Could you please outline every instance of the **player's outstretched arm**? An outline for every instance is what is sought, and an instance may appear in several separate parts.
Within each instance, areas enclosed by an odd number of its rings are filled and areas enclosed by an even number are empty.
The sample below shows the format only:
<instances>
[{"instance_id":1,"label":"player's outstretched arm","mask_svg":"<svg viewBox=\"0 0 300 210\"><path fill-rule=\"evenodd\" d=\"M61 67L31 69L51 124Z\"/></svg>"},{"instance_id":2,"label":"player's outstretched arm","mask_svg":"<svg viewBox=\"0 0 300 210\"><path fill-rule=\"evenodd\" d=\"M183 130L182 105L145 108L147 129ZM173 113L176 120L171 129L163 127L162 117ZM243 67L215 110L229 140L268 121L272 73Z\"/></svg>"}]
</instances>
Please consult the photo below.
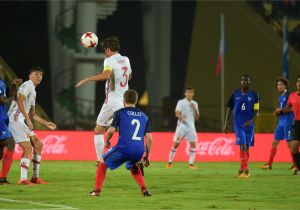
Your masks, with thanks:
<instances>
[{"instance_id":1,"label":"player's outstretched arm","mask_svg":"<svg viewBox=\"0 0 300 210\"><path fill-rule=\"evenodd\" d=\"M78 87L90 81L98 81L107 80L109 79L111 75L111 71L110 70L106 70L108 71L105 71L99 74L93 76L87 77L78 82L75 86L76 87Z\"/></svg>"},{"instance_id":2,"label":"player's outstretched arm","mask_svg":"<svg viewBox=\"0 0 300 210\"><path fill-rule=\"evenodd\" d=\"M109 128L106 133L106 141L105 146L106 148L110 148L111 146L110 141L116 129L113 127L109 127Z\"/></svg>"},{"instance_id":3,"label":"player's outstretched arm","mask_svg":"<svg viewBox=\"0 0 300 210\"><path fill-rule=\"evenodd\" d=\"M32 106L30 112L30 114L34 121L38 122L42 124L48 128L52 130L55 130L57 126L52 122L46 120L39 116L35 111L35 106Z\"/></svg>"},{"instance_id":4,"label":"player's outstretched arm","mask_svg":"<svg viewBox=\"0 0 300 210\"><path fill-rule=\"evenodd\" d=\"M1 96L0 94L0 104L9 104L16 98L17 92L17 85L21 83L22 83L22 79L14 79L11 85L11 87L8 95L9 95L8 97L4 97L3 95Z\"/></svg>"},{"instance_id":5,"label":"player's outstretched arm","mask_svg":"<svg viewBox=\"0 0 300 210\"><path fill-rule=\"evenodd\" d=\"M152 144L152 137L151 133L146 133L145 138L146 136L146 152L143 162L144 162L144 166L147 167L148 167L150 163L150 158L149 160Z\"/></svg>"},{"instance_id":6,"label":"player's outstretched arm","mask_svg":"<svg viewBox=\"0 0 300 210\"><path fill-rule=\"evenodd\" d=\"M232 110L229 106L227 109L225 120L224 127L223 129L225 133L229 133L229 128L230 130L229 124L229 120L231 116Z\"/></svg>"}]
</instances>

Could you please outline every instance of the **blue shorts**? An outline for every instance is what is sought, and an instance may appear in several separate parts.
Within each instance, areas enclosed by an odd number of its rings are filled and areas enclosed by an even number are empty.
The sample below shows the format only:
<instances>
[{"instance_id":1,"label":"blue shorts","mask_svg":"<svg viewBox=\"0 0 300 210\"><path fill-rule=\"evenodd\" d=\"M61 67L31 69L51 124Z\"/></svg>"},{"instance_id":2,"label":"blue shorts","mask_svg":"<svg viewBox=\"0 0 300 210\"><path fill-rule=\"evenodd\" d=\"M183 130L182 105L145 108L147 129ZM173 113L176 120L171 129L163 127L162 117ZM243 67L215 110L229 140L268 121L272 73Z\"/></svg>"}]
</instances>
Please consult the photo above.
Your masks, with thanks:
<instances>
[{"instance_id":1,"label":"blue shorts","mask_svg":"<svg viewBox=\"0 0 300 210\"><path fill-rule=\"evenodd\" d=\"M126 163L126 168L129 170L134 165L142 159L144 152L145 151L135 151L134 153L130 152L129 152L125 149L121 149L116 146L113 147L103 155L103 159L105 163L108 167L109 169L113 170L119 167L125 163Z\"/></svg>"},{"instance_id":2,"label":"blue shorts","mask_svg":"<svg viewBox=\"0 0 300 210\"><path fill-rule=\"evenodd\" d=\"M289 124L278 123L276 129L274 133L274 139L277 140L285 140L289 141L292 140L292 130L293 124L287 123Z\"/></svg>"},{"instance_id":3,"label":"blue shorts","mask_svg":"<svg viewBox=\"0 0 300 210\"><path fill-rule=\"evenodd\" d=\"M236 145L239 145L244 144L248 146L248 147L253 146L254 146L254 126L250 126L246 128L242 128L238 126L234 126L234 128L236 136Z\"/></svg>"},{"instance_id":4,"label":"blue shorts","mask_svg":"<svg viewBox=\"0 0 300 210\"><path fill-rule=\"evenodd\" d=\"M0 141L5 139L8 138L12 138L12 134L11 133L8 129L7 124L5 121L1 120L0 121L0 133L1 131L0 136Z\"/></svg>"}]
</instances>

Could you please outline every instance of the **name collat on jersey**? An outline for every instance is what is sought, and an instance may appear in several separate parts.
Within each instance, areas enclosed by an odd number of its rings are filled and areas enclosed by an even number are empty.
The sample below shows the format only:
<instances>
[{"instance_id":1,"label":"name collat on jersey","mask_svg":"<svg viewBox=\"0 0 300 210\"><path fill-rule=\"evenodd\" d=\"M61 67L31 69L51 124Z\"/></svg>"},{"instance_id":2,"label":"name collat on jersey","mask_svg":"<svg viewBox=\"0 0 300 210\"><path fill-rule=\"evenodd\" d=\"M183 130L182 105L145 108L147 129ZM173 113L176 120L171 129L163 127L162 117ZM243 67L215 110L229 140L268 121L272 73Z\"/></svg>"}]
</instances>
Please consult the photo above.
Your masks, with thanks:
<instances>
[{"instance_id":1,"label":"name collat on jersey","mask_svg":"<svg viewBox=\"0 0 300 210\"><path fill-rule=\"evenodd\" d=\"M280 113L278 116L278 119L279 123L293 123L294 119L294 117L293 112L289 112L285 114L284 113ZM286 107L289 96L289 94L290 93L286 92L285 93L280 95L278 98L278 103L277 107L283 109Z\"/></svg>"},{"instance_id":2,"label":"name collat on jersey","mask_svg":"<svg viewBox=\"0 0 300 210\"><path fill-rule=\"evenodd\" d=\"M7 109L6 104L0 104L0 120L6 120L7 118ZM6 86L3 80L0 79L0 96L6 97Z\"/></svg>"},{"instance_id":3,"label":"name collat on jersey","mask_svg":"<svg viewBox=\"0 0 300 210\"><path fill-rule=\"evenodd\" d=\"M104 62L104 70L102 71L112 71L111 78L106 81L105 92L106 96L106 100L108 100L111 98L123 99L123 95L126 90L128 90L128 82L130 78L130 76L132 72L131 66L128 57L120 55L118 52L117 54L113 55L110 57L105 59Z\"/></svg>"},{"instance_id":4,"label":"name collat on jersey","mask_svg":"<svg viewBox=\"0 0 300 210\"><path fill-rule=\"evenodd\" d=\"M145 134L151 132L150 123L148 117L143 112L136 108L130 107L125 107L115 112L113 116L113 121L111 126L119 130L119 137L117 147L123 149L127 150L128 152L135 153L144 153L144 138Z\"/></svg>"},{"instance_id":5,"label":"name collat on jersey","mask_svg":"<svg viewBox=\"0 0 300 210\"><path fill-rule=\"evenodd\" d=\"M250 120L254 117L254 110L259 110L259 98L257 94L253 91L251 91L251 90L246 93L244 93L240 90L236 90L232 95L229 100L227 106L233 110L233 114L234 122L235 126L238 126L243 128L245 123L246 122ZM252 125L249 126L253 126L253 123Z\"/></svg>"}]
</instances>

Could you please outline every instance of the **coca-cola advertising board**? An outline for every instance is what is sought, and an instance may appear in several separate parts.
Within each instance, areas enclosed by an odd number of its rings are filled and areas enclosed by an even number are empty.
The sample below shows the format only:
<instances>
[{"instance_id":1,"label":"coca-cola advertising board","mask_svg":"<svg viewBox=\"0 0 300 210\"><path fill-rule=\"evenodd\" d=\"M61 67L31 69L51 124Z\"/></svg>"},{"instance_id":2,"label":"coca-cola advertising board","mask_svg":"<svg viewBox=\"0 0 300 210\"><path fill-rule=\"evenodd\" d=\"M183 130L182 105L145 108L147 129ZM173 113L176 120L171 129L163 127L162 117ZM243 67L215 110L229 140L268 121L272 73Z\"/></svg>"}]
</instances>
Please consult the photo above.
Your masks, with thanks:
<instances>
[{"instance_id":1,"label":"coca-cola advertising board","mask_svg":"<svg viewBox=\"0 0 300 210\"><path fill-rule=\"evenodd\" d=\"M43 143L43 160L88 160L92 161L96 160L94 145L94 136L93 132L87 131L34 131ZM235 143L235 138L234 134L213 133L198 133L198 139L196 149L196 161L239 161L239 147ZM173 137L174 133L168 132L152 132L153 140L153 144L151 154L151 161L167 161L169 152L173 142ZM268 160L269 153L273 139L273 134L255 134L255 146L250 149L250 161L264 161ZM275 161L286 162L291 160L288 148L285 141L283 141L279 146ZM189 156L189 147L184 139L176 153L175 161L187 161ZM21 156L22 152L19 146L17 145L14 158L18 160ZM116 134L112 140L112 145L116 144L118 135Z\"/></svg>"}]
</instances>

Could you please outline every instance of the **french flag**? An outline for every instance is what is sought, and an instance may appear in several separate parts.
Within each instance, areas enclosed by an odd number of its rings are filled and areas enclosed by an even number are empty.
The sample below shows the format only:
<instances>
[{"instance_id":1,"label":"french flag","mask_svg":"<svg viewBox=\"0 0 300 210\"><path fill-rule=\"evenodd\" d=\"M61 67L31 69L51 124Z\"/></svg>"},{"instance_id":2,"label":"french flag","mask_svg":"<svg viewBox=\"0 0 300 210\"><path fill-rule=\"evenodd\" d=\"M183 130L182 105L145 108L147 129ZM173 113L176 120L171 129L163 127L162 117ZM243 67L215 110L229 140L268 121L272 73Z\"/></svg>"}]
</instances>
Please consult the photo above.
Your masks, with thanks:
<instances>
[{"instance_id":1,"label":"french flag","mask_svg":"<svg viewBox=\"0 0 300 210\"><path fill-rule=\"evenodd\" d=\"M289 57L288 50L289 46L288 39L288 32L287 21L286 17L284 17L283 26L283 70L283 77L287 79L289 78Z\"/></svg>"},{"instance_id":2,"label":"french flag","mask_svg":"<svg viewBox=\"0 0 300 210\"><path fill-rule=\"evenodd\" d=\"M215 70L216 77L217 75L218 77L223 70L224 60L225 46L226 42L225 44L225 38L224 21L224 16L222 13L221 18L221 34L220 39L219 52L217 64Z\"/></svg>"}]
</instances>

